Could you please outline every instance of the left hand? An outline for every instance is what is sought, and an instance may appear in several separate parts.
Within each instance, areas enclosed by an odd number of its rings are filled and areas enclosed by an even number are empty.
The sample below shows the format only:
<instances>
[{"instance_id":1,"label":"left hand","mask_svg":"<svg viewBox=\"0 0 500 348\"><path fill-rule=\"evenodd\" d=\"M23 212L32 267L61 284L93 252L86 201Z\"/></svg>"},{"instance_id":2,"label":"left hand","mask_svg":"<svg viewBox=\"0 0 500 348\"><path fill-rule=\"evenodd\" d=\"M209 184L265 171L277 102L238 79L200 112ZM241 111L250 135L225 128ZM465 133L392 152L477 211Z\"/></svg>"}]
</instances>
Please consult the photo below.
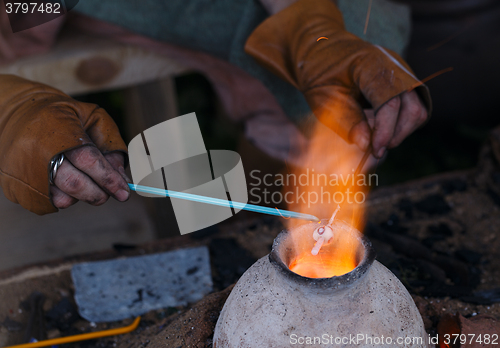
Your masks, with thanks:
<instances>
[{"instance_id":1,"label":"left hand","mask_svg":"<svg viewBox=\"0 0 500 348\"><path fill-rule=\"evenodd\" d=\"M94 104L80 102L52 87L16 76L0 74L0 183L7 198L29 210L40 215L56 212L58 208L66 208L81 199L95 205L104 204L109 194L120 201L125 201L129 195L129 190L126 180L120 171L127 154L127 148L113 119L101 108ZM51 170L50 161L61 153L65 154L66 158L56 173L55 185L50 185L49 176Z\"/></svg>"},{"instance_id":2,"label":"left hand","mask_svg":"<svg viewBox=\"0 0 500 348\"><path fill-rule=\"evenodd\" d=\"M56 208L63 209L67 208L76 203L80 200L95 206L99 206L105 203L111 195L112 196L122 202L129 198L129 192L126 183L131 181L125 173L124 169L125 161L125 155L119 151L103 154L96 147L92 146L84 146L64 152L65 159L57 171L54 181L54 185L49 186L53 204Z\"/></svg>"}]
</instances>

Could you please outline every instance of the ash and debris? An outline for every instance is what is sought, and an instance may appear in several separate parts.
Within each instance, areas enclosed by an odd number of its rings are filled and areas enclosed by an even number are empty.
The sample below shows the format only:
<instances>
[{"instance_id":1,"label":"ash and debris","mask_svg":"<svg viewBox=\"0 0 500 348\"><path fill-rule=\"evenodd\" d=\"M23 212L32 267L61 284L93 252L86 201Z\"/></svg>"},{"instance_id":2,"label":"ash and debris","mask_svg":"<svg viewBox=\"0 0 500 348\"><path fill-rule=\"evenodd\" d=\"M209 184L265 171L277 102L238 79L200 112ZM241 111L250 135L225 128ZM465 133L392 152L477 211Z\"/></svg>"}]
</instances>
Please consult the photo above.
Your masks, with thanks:
<instances>
[{"instance_id":1,"label":"ash and debris","mask_svg":"<svg viewBox=\"0 0 500 348\"><path fill-rule=\"evenodd\" d=\"M378 260L392 270L409 290L422 316L428 333L435 336L439 320L446 314L459 314L466 318L486 315L500 320L500 186L500 128L483 149L480 162L475 170L447 174L377 190L370 195L367 206L365 231L377 250ZM212 347L213 330L221 309L234 283L255 260L269 253L273 240L284 227L281 218L259 217L247 220L238 220L179 238L165 250L158 250L158 246L147 248L120 248L120 252L128 255L162 251L195 245L206 245L210 248L211 263L215 292L196 303L183 306L152 311L144 316L138 329L128 334L67 345L67 347L175 347ZM72 297L73 291L68 272L61 272L56 285L46 287L44 307L47 337L52 338L125 326L131 324L131 319L110 323L90 323L79 317ZM13 305L9 310L0 309L0 344L18 344L26 329L29 313Z\"/></svg>"}]
</instances>

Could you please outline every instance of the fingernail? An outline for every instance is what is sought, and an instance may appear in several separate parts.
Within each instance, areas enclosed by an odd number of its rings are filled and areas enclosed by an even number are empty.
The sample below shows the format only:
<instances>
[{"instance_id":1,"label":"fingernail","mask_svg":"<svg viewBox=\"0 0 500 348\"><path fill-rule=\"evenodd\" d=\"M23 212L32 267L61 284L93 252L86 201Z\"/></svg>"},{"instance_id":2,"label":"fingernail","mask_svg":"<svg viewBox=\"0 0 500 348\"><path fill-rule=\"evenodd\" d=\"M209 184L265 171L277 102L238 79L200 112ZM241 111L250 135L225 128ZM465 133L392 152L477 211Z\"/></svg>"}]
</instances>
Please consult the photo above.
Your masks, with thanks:
<instances>
[{"instance_id":1,"label":"fingernail","mask_svg":"<svg viewBox=\"0 0 500 348\"><path fill-rule=\"evenodd\" d=\"M365 136L360 134L360 135L357 136L356 143L361 150L366 151L369 145L369 139Z\"/></svg>"},{"instance_id":2,"label":"fingernail","mask_svg":"<svg viewBox=\"0 0 500 348\"><path fill-rule=\"evenodd\" d=\"M377 156L379 158L381 158L384 154L386 151L386 147L383 147L378 151Z\"/></svg>"},{"instance_id":3,"label":"fingernail","mask_svg":"<svg viewBox=\"0 0 500 348\"><path fill-rule=\"evenodd\" d=\"M121 189L115 193L115 197L120 201L122 202L126 201L129 197L129 192L126 191L122 189Z\"/></svg>"}]
</instances>

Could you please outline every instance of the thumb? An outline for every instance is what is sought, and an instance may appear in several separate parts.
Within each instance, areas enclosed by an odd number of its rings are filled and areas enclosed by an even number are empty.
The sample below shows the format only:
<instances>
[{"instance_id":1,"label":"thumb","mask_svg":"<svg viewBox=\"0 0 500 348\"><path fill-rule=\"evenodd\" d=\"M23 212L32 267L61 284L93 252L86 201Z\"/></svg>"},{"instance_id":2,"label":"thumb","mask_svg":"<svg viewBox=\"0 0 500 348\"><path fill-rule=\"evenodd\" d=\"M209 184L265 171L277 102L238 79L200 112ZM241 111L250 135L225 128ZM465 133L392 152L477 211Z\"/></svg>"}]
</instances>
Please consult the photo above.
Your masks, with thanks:
<instances>
[{"instance_id":1,"label":"thumb","mask_svg":"<svg viewBox=\"0 0 500 348\"><path fill-rule=\"evenodd\" d=\"M371 130L367 121L361 121L352 128L349 135L350 142L356 144L362 151L366 151L371 142Z\"/></svg>"},{"instance_id":2,"label":"thumb","mask_svg":"<svg viewBox=\"0 0 500 348\"><path fill-rule=\"evenodd\" d=\"M120 132L116 124L109 114L103 109L92 104L87 104L89 107L94 109L87 113L88 115L84 123L84 127L87 134L99 150L104 154L115 152L117 151L122 153L125 159L125 166L128 162L127 147L120 134Z\"/></svg>"}]
</instances>

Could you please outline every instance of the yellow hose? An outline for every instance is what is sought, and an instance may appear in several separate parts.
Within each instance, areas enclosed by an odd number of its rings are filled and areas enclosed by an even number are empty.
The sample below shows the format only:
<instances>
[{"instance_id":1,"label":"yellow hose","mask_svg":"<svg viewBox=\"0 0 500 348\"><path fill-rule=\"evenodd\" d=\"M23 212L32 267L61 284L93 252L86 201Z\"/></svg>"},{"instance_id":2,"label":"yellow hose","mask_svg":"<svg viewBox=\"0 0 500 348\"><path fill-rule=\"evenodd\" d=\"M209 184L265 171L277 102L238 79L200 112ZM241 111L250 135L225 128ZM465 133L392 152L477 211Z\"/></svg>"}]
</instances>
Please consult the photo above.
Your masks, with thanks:
<instances>
[{"instance_id":1,"label":"yellow hose","mask_svg":"<svg viewBox=\"0 0 500 348\"><path fill-rule=\"evenodd\" d=\"M124 334L132 331L136 329L140 322L141 317L137 317L131 325L119 328L77 335L46 340L41 341L37 342L29 343L5 347L3 348L30 348L43 347L68 343L111 336Z\"/></svg>"}]
</instances>

